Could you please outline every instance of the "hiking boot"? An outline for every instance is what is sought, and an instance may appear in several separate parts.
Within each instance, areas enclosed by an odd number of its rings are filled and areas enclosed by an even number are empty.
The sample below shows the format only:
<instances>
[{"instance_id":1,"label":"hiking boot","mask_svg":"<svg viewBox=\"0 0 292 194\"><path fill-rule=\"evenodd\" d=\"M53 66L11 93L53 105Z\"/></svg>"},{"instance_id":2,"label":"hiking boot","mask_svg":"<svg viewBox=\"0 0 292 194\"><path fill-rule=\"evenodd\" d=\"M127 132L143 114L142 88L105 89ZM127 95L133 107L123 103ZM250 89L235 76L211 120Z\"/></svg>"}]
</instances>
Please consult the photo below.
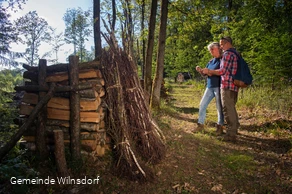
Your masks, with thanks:
<instances>
[{"instance_id":1,"label":"hiking boot","mask_svg":"<svg viewBox=\"0 0 292 194\"><path fill-rule=\"evenodd\" d=\"M223 141L227 142L231 142L235 143L236 141L236 135L227 135L227 134L223 137Z\"/></svg>"},{"instance_id":2,"label":"hiking boot","mask_svg":"<svg viewBox=\"0 0 292 194\"><path fill-rule=\"evenodd\" d=\"M216 126L216 132L215 132L217 136L224 134L223 133L223 126L218 124Z\"/></svg>"},{"instance_id":3,"label":"hiking boot","mask_svg":"<svg viewBox=\"0 0 292 194\"><path fill-rule=\"evenodd\" d=\"M202 132L204 129L204 125L199 123L197 123L197 127L194 127L196 128L192 131L195 133L198 132Z\"/></svg>"}]
</instances>

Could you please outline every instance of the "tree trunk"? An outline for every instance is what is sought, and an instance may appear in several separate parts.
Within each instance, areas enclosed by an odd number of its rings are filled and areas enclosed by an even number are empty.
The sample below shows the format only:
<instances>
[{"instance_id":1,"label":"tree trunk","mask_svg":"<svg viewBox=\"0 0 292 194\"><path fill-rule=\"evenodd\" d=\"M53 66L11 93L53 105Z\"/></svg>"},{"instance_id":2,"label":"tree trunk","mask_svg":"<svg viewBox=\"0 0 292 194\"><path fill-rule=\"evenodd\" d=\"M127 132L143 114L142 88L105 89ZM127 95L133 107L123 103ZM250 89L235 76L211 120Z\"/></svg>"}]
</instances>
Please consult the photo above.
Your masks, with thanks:
<instances>
[{"instance_id":1,"label":"tree trunk","mask_svg":"<svg viewBox=\"0 0 292 194\"><path fill-rule=\"evenodd\" d=\"M145 63L144 86L145 91L149 93L149 94L151 93L152 77L152 57L154 45L154 40L155 26L156 18L157 4L157 0L152 0L151 9L150 21L149 28L148 32L149 32L148 36L148 40L147 47Z\"/></svg>"},{"instance_id":2,"label":"tree trunk","mask_svg":"<svg viewBox=\"0 0 292 194\"><path fill-rule=\"evenodd\" d=\"M95 52L95 58L97 59L101 54L102 49L101 42L100 22L100 0L93 0L93 6L94 28L94 34Z\"/></svg>"},{"instance_id":3,"label":"tree trunk","mask_svg":"<svg viewBox=\"0 0 292 194\"><path fill-rule=\"evenodd\" d=\"M144 27L145 13L145 0L142 0L142 6L141 4L142 9L141 20L141 24L142 38L143 36L142 43L142 58L141 67L142 77L144 80L144 75L145 71L144 73L145 61L145 42L144 31L145 25Z\"/></svg>"},{"instance_id":4,"label":"tree trunk","mask_svg":"<svg viewBox=\"0 0 292 194\"><path fill-rule=\"evenodd\" d=\"M12 149L21 137L25 131L29 128L34 121L36 117L39 112L47 103L50 100L54 93L55 83L52 83L49 91L34 108L26 122L20 127L17 133L13 135L10 139L4 146L0 148L0 162L4 156Z\"/></svg>"},{"instance_id":5,"label":"tree trunk","mask_svg":"<svg viewBox=\"0 0 292 194\"><path fill-rule=\"evenodd\" d=\"M115 29L116 17L116 4L115 0L112 0L112 16L113 18L111 28L111 30L114 34Z\"/></svg>"},{"instance_id":6,"label":"tree trunk","mask_svg":"<svg viewBox=\"0 0 292 194\"><path fill-rule=\"evenodd\" d=\"M164 60L165 51L166 33L167 22L168 6L168 0L162 0L161 3L161 10L160 29L159 37L158 50L157 56L156 73L153 82L151 98L150 103L150 107L153 108L159 108L160 106L160 95L161 87L163 80Z\"/></svg>"},{"instance_id":7,"label":"tree trunk","mask_svg":"<svg viewBox=\"0 0 292 194\"><path fill-rule=\"evenodd\" d=\"M78 160L81 158L80 141L80 98L79 93L75 92L70 92L70 123L71 141L70 143L71 153L74 160ZM79 60L77 56L70 56L69 59L69 74L70 86L74 87L78 85L79 81L78 74L78 60Z\"/></svg>"},{"instance_id":8,"label":"tree trunk","mask_svg":"<svg viewBox=\"0 0 292 194\"><path fill-rule=\"evenodd\" d=\"M132 17L131 6L131 2L130 0L126 0L126 2L127 8L126 6L127 12L126 10L127 14L127 22L128 20L127 24L128 44L129 53L128 51L129 56L131 56L131 60L133 60L135 64L137 64L136 62L136 58L134 52L134 36L133 38L134 30Z\"/></svg>"}]
</instances>

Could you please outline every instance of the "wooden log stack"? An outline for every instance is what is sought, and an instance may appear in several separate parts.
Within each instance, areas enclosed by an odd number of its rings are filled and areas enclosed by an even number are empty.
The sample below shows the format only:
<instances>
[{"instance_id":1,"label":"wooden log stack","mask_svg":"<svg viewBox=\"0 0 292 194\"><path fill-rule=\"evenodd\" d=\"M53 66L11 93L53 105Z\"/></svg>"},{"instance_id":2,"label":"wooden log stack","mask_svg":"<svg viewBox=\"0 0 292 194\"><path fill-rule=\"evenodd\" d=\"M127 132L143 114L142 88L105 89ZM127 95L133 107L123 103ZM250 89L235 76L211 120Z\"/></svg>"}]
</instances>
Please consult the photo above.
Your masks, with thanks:
<instances>
[{"instance_id":1,"label":"wooden log stack","mask_svg":"<svg viewBox=\"0 0 292 194\"><path fill-rule=\"evenodd\" d=\"M20 91L25 91L20 106L20 124L24 123L34 108L38 103L42 97L48 90L50 84L55 82L55 94L49 101L40 115L36 120L31 128L25 131L21 143L31 150L38 150L38 139L43 138L47 149L54 149L54 131L63 131L64 144L70 146L75 143L80 144L80 153L95 157L104 155L105 151L109 148L110 140L106 134L104 118L103 97L105 95L104 84L104 80L99 69L100 61L95 61L84 63L78 63L78 58L71 57L68 64L59 64L48 66L45 65L45 73L42 73L44 77L40 76L40 67L34 67L23 65L26 70L23 75L26 80L25 85L16 87L15 90ZM78 76L75 75L78 81L73 82L70 74L76 74L76 70L70 72L70 67L76 63ZM44 125L40 124L40 116L46 115L43 121ZM47 62L41 59L39 65L42 66ZM41 131L45 131L43 137ZM77 112L77 116L73 115ZM74 98L74 103L71 102Z\"/></svg>"}]
</instances>

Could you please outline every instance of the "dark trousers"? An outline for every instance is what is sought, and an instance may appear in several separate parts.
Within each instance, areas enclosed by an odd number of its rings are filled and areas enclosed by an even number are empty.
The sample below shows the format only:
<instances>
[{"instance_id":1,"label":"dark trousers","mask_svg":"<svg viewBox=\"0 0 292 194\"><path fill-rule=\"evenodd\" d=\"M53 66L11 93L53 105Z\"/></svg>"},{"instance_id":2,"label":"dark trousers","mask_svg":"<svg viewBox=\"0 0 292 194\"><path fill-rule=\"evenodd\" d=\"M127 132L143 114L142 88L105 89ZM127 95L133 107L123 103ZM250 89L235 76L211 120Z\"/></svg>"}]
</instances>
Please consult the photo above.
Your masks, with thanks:
<instances>
[{"instance_id":1,"label":"dark trousers","mask_svg":"<svg viewBox=\"0 0 292 194\"><path fill-rule=\"evenodd\" d=\"M223 111L224 117L227 123L227 127L226 134L227 135L233 136L237 134L239 125L240 125L239 122L238 115L236 109L236 104L238 96L238 92L233 91L226 89L221 89L221 96Z\"/></svg>"}]
</instances>

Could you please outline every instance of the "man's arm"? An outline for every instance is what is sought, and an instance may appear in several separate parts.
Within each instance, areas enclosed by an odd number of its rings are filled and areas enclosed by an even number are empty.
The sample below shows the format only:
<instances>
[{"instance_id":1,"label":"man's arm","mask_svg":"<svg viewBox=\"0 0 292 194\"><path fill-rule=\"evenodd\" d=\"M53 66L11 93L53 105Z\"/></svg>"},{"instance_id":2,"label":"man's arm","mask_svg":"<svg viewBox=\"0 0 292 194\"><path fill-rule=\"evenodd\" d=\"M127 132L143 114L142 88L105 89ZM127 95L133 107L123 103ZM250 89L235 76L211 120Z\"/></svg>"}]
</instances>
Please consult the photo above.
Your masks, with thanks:
<instances>
[{"instance_id":1,"label":"man's arm","mask_svg":"<svg viewBox=\"0 0 292 194\"><path fill-rule=\"evenodd\" d=\"M220 72L219 69L213 70L207 69L209 68L204 68L202 71L203 74L207 74L209 76L215 75L220 76Z\"/></svg>"}]
</instances>

